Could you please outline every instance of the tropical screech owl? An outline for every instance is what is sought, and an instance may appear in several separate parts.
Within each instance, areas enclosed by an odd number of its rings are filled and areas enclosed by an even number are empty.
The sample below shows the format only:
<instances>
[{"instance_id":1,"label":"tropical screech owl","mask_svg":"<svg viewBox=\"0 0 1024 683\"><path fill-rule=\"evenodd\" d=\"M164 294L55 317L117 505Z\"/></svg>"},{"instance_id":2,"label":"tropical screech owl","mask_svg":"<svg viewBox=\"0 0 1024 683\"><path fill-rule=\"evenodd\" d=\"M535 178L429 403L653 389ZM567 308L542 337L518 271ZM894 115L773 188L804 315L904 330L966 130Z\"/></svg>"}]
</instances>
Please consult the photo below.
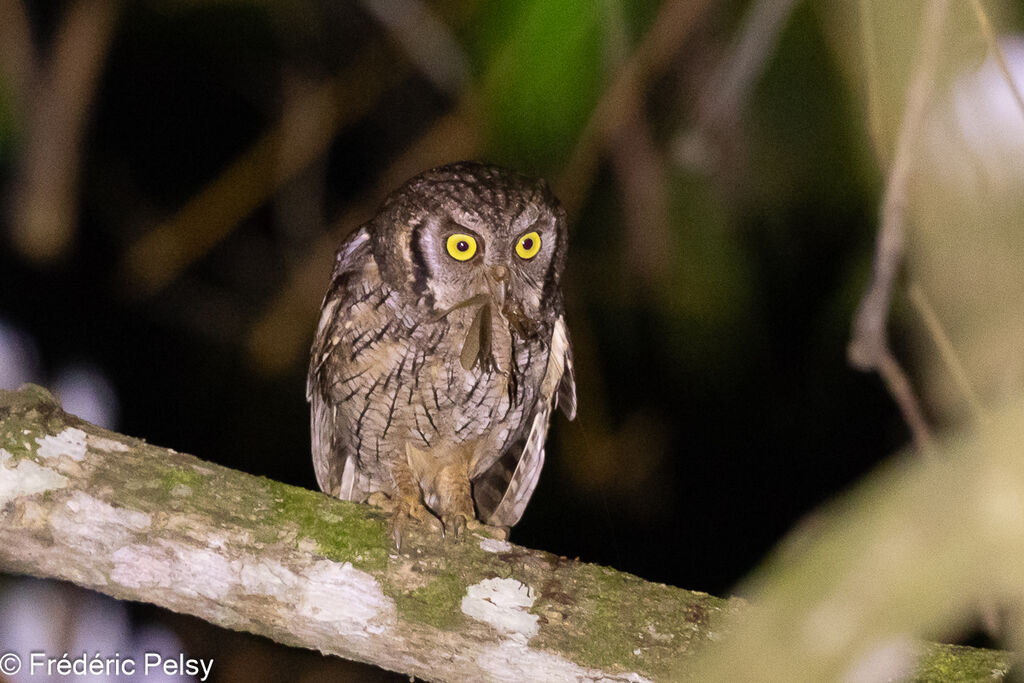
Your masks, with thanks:
<instances>
[{"instance_id":1,"label":"tropical screech owl","mask_svg":"<svg viewBox=\"0 0 1024 683\"><path fill-rule=\"evenodd\" d=\"M436 527L439 516L443 531L457 537L468 523L510 527L518 522L535 488L544 459L544 445L552 411L558 403L571 421L576 412L576 394L560 282L567 255L566 214L544 183L496 166L460 162L421 173L391 195L374 218L341 243L312 348L306 395L311 404L312 455L320 489L343 499L362 501L380 491L393 503L392 521L396 544L411 518Z\"/></svg>"}]
</instances>

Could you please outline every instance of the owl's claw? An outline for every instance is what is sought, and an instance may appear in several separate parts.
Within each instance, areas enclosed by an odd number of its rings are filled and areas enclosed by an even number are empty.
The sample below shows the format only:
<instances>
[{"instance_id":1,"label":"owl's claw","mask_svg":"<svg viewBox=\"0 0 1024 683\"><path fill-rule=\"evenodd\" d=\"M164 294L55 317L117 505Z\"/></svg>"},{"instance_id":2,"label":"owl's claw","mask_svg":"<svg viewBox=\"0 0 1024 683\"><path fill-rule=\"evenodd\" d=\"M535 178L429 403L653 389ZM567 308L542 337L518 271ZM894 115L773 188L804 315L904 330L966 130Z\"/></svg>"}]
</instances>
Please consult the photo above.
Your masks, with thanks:
<instances>
[{"instance_id":1,"label":"owl's claw","mask_svg":"<svg viewBox=\"0 0 1024 683\"><path fill-rule=\"evenodd\" d=\"M443 515L442 520L443 528L442 532L445 540L456 541L460 540L463 536L468 525L467 519L463 514L451 514Z\"/></svg>"},{"instance_id":2,"label":"owl's claw","mask_svg":"<svg viewBox=\"0 0 1024 683\"><path fill-rule=\"evenodd\" d=\"M434 516L422 502L415 498L408 498L400 496L389 496L382 492L375 492L368 497L367 502L372 505L380 508L389 515L389 523L391 534L395 544L396 550L401 551L402 539L406 531L411 523L421 524L427 527L430 532L443 534L444 530L441 521Z\"/></svg>"},{"instance_id":3,"label":"owl's claw","mask_svg":"<svg viewBox=\"0 0 1024 683\"><path fill-rule=\"evenodd\" d=\"M395 505L391 518L392 535L394 540L396 549L400 551L401 549L403 535L410 522L414 521L427 527L433 533L443 532L443 527L441 523L426 507L420 500L412 500L404 498L400 498Z\"/></svg>"},{"instance_id":4,"label":"owl's claw","mask_svg":"<svg viewBox=\"0 0 1024 683\"><path fill-rule=\"evenodd\" d=\"M509 529L505 527L498 527L486 525L474 517L458 513L451 514L442 516L443 529L445 540L458 541L464 538L467 532L471 532L499 538L501 540L507 540Z\"/></svg>"}]
</instances>

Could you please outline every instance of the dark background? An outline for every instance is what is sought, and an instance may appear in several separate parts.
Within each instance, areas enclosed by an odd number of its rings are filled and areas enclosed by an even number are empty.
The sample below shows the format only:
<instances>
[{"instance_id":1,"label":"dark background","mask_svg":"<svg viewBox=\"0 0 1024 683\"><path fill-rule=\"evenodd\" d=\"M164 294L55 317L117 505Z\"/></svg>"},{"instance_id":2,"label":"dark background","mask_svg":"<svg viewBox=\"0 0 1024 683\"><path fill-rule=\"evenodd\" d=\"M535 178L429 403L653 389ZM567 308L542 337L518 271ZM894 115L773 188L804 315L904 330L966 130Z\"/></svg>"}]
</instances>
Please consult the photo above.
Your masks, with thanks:
<instances>
[{"instance_id":1,"label":"dark background","mask_svg":"<svg viewBox=\"0 0 1024 683\"><path fill-rule=\"evenodd\" d=\"M375 13L376 3L55 2L23 4L32 57L21 71L7 63L0 102L0 180L4 193L4 238L0 248L0 324L7 328L7 376L56 386L63 376L86 377L84 393L113 429L241 470L313 489L304 368L334 244L372 213L386 192L419 170L466 156L496 162L548 178L571 212L570 261L565 286L576 357L580 415L574 424L555 418L545 474L512 541L636 573L644 578L725 596L801 517L908 442L908 431L878 378L851 370L845 356L851 318L869 275L881 183L844 19L811 3L797 3L777 24L750 31L759 3L713 2L694 12L676 39L645 62L643 50L669 3L581 3L534 0L520 3L408 3L425 13L405 35ZM314 678L343 665L138 605L132 623L167 622L195 656L215 656L217 680L268 680L297 666ZM97 75L81 95L57 89L83 110L79 132L57 145L58 173L72 182L32 178L32 161L62 123L45 108L58 43L88 64L89 45L98 46ZM741 44L759 36L759 63L734 99L720 102ZM62 39L75 11L105 17L81 44ZM636 65L644 75L639 98L617 96L616 79ZM32 198L72 207L63 219L31 219ZM292 168L286 160L329 115L343 111ZM309 94L325 87L327 104L305 119L294 114ZM217 199L200 201L235 163L242 170ZM601 107L622 113L621 126L593 133ZM273 130L279 136L263 156L253 151ZM430 42L432 24L449 43Z\"/></svg>"}]
</instances>

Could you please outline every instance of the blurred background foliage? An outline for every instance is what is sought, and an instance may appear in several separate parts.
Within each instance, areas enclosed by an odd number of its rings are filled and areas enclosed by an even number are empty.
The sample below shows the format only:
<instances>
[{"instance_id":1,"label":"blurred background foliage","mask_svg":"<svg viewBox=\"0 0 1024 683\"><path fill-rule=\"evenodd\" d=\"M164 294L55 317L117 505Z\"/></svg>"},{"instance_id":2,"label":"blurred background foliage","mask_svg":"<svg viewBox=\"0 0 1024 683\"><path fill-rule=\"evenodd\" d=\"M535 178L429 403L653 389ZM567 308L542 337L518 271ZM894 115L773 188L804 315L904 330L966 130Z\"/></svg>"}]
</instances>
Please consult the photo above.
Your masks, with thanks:
<instances>
[{"instance_id":1,"label":"blurred background foliage","mask_svg":"<svg viewBox=\"0 0 1024 683\"><path fill-rule=\"evenodd\" d=\"M548 178L570 213L572 246L565 287L578 369L580 416L575 423L556 419L546 473L512 540L688 588L725 595L797 520L909 441L909 432L880 380L846 365L851 320L870 275L878 208L917 44L905 28L919 24L924 0L835 4L778 0L522 0L517 2L382 0L352 2L223 0L0 2L0 186L3 204L0 256L0 387L32 380L53 387L70 411L129 434L243 470L315 489L303 392L306 359L335 247L403 180L431 166L464 158L484 159ZM265 664L244 667L247 681L276 678L267 661L301 657L311 678L333 664L142 607L134 618L164 621L198 655ZM942 88L981 68L990 49L965 1L944 52ZM901 294L892 331L896 353L925 361L934 355ZM925 379L928 418L953 423L963 414L961 396ZM999 35L1020 32L1024 13L1015 2L983 3ZM939 262L930 284L955 288ZM218 680L233 680L230 665L216 666ZM935 166L944 168L946 148L935 147Z\"/></svg>"}]
</instances>

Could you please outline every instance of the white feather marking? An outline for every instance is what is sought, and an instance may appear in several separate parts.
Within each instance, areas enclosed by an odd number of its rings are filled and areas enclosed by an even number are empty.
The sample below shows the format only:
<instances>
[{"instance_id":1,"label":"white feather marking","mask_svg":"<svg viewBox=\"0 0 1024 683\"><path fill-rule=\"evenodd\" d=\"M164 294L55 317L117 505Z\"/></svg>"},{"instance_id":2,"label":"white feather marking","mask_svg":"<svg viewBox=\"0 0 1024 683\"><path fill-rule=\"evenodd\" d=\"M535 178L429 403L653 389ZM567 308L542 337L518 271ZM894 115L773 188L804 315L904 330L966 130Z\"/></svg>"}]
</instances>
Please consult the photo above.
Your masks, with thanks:
<instances>
[{"instance_id":1,"label":"white feather marking","mask_svg":"<svg viewBox=\"0 0 1024 683\"><path fill-rule=\"evenodd\" d=\"M533 424L525 445L524 450L530 452L543 450L543 444L548 428L548 412L545 408L538 411L534 418Z\"/></svg>"},{"instance_id":2,"label":"white feather marking","mask_svg":"<svg viewBox=\"0 0 1024 683\"><path fill-rule=\"evenodd\" d=\"M338 252L337 261L341 270L350 267L349 260L352 255L362 245L369 240L369 233L364 226L357 232L343 250Z\"/></svg>"},{"instance_id":3,"label":"white feather marking","mask_svg":"<svg viewBox=\"0 0 1024 683\"><path fill-rule=\"evenodd\" d=\"M334 300L325 301L322 310L317 329L316 336L319 339L323 333L325 329L333 319L335 311L340 302L339 298ZM330 340L336 343L335 339Z\"/></svg>"},{"instance_id":4,"label":"white feather marking","mask_svg":"<svg viewBox=\"0 0 1024 683\"><path fill-rule=\"evenodd\" d=\"M345 457L345 463L337 496L344 500L353 500L353 493L356 476L355 457Z\"/></svg>"},{"instance_id":5,"label":"white feather marking","mask_svg":"<svg viewBox=\"0 0 1024 683\"><path fill-rule=\"evenodd\" d=\"M560 364L555 382L558 390L552 394L552 407L560 407L569 420L573 420L576 414L577 402L571 346L563 317L559 317L556 321L555 329L553 333L551 355L557 357ZM549 373L553 370L549 361ZM545 381L549 378L546 374Z\"/></svg>"},{"instance_id":6,"label":"white feather marking","mask_svg":"<svg viewBox=\"0 0 1024 683\"><path fill-rule=\"evenodd\" d=\"M555 395L557 386L565 370L567 358L567 352L569 343L563 318L559 317L555 322L551 343L548 364L541 388L541 397L551 397Z\"/></svg>"}]
</instances>

